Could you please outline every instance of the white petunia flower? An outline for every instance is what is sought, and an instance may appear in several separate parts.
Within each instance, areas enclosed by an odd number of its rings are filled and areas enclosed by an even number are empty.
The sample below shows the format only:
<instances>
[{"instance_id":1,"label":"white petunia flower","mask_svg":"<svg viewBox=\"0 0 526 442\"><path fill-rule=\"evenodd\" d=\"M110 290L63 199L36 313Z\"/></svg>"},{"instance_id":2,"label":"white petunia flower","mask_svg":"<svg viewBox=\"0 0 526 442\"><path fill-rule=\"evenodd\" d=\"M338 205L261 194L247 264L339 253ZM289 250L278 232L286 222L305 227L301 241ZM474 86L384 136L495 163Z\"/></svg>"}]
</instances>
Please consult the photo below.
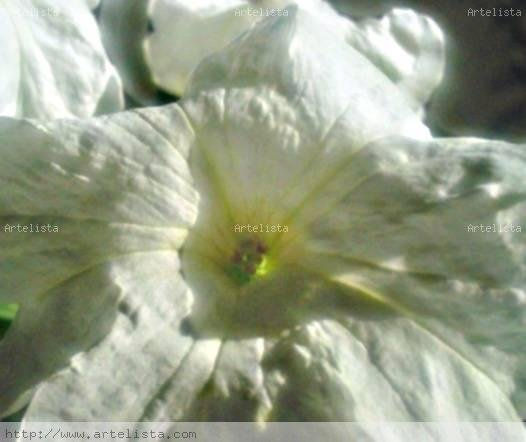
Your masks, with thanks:
<instances>
[{"instance_id":1,"label":"white petunia flower","mask_svg":"<svg viewBox=\"0 0 526 442\"><path fill-rule=\"evenodd\" d=\"M287 14L286 4L293 4L317 17L326 27L325 32L333 33L372 60L407 96L415 109L420 109L442 78L444 67L444 40L441 30L430 18L406 9L394 9L380 19L365 19L355 22L340 15L324 0L266 0L262 1L228 0L151 0L148 5L142 0L108 0L103 3L101 15L101 26L105 44L120 70L127 90L139 101L150 102L154 93L152 81L160 87L178 95L182 94L192 72L203 59L226 46L237 37L263 19ZM147 33L148 11L153 28L152 32Z\"/></svg>"},{"instance_id":2,"label":"white petunia flower","mask_svg":"<svg viewBox=\"0 0 526 442\"><path fill-rule=\"evenodd\" d=\"M97 113L106 113L122 110L123 100L120 80L114 68L106 57L95 20L84 0L2 0L0 4L0 52L3 64L0 80L0 115L5 116L48 119L72 117L87 117Z\"/></svg>"},{"instance_id":3,"label":"white petunia flower","mask_svg":"<svg viewBox=\"0 0 526 442\"><path fill-rule=\"evenodd\" d=\"M40 123L1 119L0 217L6 225L54 224L60 232L38 235L0 230L0 301L20 303L21 310L0 346L0 410L4 416L29 402L25 420L156 420L517 421L526 414L525 319L526 240L523 233L469 231L470 224L526 226L526 157L523 146L476 139L432 139L406 98L367 58L332 34L310 14L290 7L288 16L264 20L221 52L208 58L197 69L181 103L85 120ZM480 433L477 440L490 440L491 434Z\"/></svg>"}]
</instances>

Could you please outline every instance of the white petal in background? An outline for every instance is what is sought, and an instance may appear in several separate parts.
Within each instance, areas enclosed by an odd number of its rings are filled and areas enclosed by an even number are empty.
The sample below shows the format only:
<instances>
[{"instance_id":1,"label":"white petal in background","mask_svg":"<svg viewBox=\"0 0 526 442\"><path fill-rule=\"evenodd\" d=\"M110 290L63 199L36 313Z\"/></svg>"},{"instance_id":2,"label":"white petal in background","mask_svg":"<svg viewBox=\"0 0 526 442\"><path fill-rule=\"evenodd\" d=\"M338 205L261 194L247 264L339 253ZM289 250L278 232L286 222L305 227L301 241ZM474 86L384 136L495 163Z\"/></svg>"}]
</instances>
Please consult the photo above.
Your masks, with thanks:
<instances>
[{"instance_id":1,"label":"white petal in background","mask_svg":"<svg viewBox=\"0 0 526 442\"><path fill-rule=\"evenodd\" d=\"M255 11L260 8L279 10L292 3L296 4L309 11L327 24L327 29L342 34L349 27L349 22L335 12L325 0L304 0L300 1L274 0L257 1L233 0L106 0L101 3L100 22L104 43L112 60L116 64L123 79L125 88L128 94L141 103L150 103L154 98L153 82L159 87L178 96L182 94L191 73L203 58L224 47L262 18L252 14L247 14L247 7ZM148 30L148 19L153 27Z\"/></svg>"},{"instance_id":2,"label":"white petal in background","mask_svg":"<svg viewBox=\"0 0 526 442\"><path fill-rule=\"evenodd\" d=\"M145 42L145 53L155 81L160 87L180 95L183 91L191 73L204 57L224 47L258 21L265 18L248 12L263 10L264 14L272 10L283 12L289 1L246 2L240 1L222 2L217 0L194 2L157 0L151 3L151 18L154 30ZM409 10L394 10L381 19L370 19L355 23L335 12L327 2L321 0L296 1L298 7L315 16L326 28L325 32L335 33L359 50L400 87L412 102L415 109L420 109L442 78L444 63L444 43L441 31L431 19Z\"/></svg>"},{"instance_id":3,"label":"white petal in background","mask_svg":"<svg viewBox=\"0 0 526 442\"><path fill-rule=\"evenodd\" d=\"M154 82L161 88L181 96L192 71L203 58L222 48L248 28L257 20L251 16L236 16L235 12L247 4L241 0L229 0L169 1L162 0L151 2L150 13L153 26L153 33L146 39L144 48L146 59L152 72Z\"/></svg>"},{"instance_id":4,"label":"white petal in background","mask_svg":"<svg viewBox=\"0 0 526 442\"><path fill-rule=\"evenodd\" d=\"M8 0L0 3L0 52L3 65L0 81L0 115L6 116L50 119L62 117L86 117L98 113L114 112L122 108L123 102L120 79L105 54L94 17L84 1L78 0Z\"/></svg>"},{"instance_id":5,"label":"white petal in background","mask_svg":"<svg viewBox=\"0 0 526 442\"><path fill-rule=\"evenodd\" d=\"M408 9L394 9L380 19L366 19L357 23L347 34L346 40L367 57L393 81L406 95L412 102L415 109L423 112L422 107L442 80L445 64L445 41L441 30L431 18Z\"/></svg>"},{"instance_id":6,"label":"white petal in background","mask_svg":"<svg viewBox=\"0 0 526 442\"><path fill-rule=\"evenodd\" d=\"M148 12L149 2L145 0L107 0L102 2L99 19L99 25L101 30L102 40L110 58L117 68L122 78L124 88L126 92L133 100L144 105L154 104L156 99L156 87L151 77L150 69L146 63L143 45L148 29ZM162 59L169 58L170 54L161 54Z\"/></svg>"}]
</instances>

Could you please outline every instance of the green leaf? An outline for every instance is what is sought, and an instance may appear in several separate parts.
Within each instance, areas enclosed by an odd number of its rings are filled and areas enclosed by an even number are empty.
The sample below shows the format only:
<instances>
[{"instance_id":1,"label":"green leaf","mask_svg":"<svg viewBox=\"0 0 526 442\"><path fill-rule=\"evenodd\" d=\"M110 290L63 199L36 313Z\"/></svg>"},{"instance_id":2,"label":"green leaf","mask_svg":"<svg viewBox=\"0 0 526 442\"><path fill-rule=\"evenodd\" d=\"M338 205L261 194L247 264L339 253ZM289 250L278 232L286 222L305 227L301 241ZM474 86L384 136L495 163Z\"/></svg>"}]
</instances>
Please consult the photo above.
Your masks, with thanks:
<instances>
[{"instance_id":1,"label":"green leaf","mask_svg":"<svg viewBox=\"0 0 526 442\"><path fill-rule=\"evenodd\" d=\"M18 310L18 305L14 304L0 304L0 321L5 322L10 322L15 317Z\"/></svg>"}]
</instances>

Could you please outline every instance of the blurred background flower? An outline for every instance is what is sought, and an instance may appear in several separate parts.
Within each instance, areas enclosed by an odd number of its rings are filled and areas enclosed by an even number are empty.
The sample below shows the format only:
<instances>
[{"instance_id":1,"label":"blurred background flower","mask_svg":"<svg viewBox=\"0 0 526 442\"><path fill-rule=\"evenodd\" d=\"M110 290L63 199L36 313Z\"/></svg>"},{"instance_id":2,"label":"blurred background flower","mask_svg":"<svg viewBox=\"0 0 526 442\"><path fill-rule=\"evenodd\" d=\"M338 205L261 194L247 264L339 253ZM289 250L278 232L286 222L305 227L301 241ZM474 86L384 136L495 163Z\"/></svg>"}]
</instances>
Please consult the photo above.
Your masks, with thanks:
<instances>
[{"instance_id":1,"label":"blurred background flower","mask_svg":"<svg viewBox=\"0 0 526 442\"><path fill-rule=\"evenodd\" d=\"M331 0L331 4L340 13L355 20L359 26L360 22L383 16L394 7L409 7L434 19L445 33L446 49L445 79L427 105L427 122L435 134L480 136L519 141L526 139L526 6L521 0L380 0L373 2L362 0ZM120 70L129 94L138 102L151 103L160 88L166 92L180 94L184 86L184 80L199 57L205 54L207 44L210 50L221 46L239 31L248 27L258 17L247 17L231 20L227 12L250 5L254 7L283 5L289 1L202 0L189 2L182 0L104 0L99 14L104 41L110 56ZM319 14L332 15L326 1L305 0L296 2L307 10L319 10ZM468 15L469 8L497 8L497 16ZM498 9L521 11L521 15L498 16ZM171 55L163 60L155 60L160 50L168 50ZM224 33L218 32L218 19L221 14L224 21ZM193 38L191 46L179 35ZM161 99L166 99L165 94L160 94Z\"/></svg>"},{"instance_id":2,"label":"blurred background flower","mask_svg":"<svg viewBox=\"0 0 526 442\"><path fill-rule=\"evenodd\" d=\"M84 0L16 0L8 0L0 3L0 52L3 64L0 79L0 116L5 116L47 119L75 117L88 117L92 115L117 111L123 108L123 98L120 78L107 57L101 41L96 21Z\"/></svg>"}]
</instances>

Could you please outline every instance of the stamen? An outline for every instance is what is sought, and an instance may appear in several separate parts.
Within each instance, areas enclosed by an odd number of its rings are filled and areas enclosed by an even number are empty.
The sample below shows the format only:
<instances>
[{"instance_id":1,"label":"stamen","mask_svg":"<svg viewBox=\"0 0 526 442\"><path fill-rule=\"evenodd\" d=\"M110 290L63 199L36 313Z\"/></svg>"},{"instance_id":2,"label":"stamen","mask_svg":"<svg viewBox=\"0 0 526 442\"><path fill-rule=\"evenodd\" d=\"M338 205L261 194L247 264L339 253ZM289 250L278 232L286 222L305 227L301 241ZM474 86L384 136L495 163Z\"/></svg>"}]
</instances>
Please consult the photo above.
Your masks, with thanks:
<instances>
[{"instance_id":1,"label":"stamen","mask_svg":"<svg viewBox=\"0 0 526 442\"><path fill-rule=\"evenodd\" d=\"M240 285L243 285L249 282L256 276L262 276L269 272L269 262L266 254L268 250L266 245L258 238L254 237L249 237L241 240L232 254L227 272L234 281Z\"/></svg>"}]
</instances>

